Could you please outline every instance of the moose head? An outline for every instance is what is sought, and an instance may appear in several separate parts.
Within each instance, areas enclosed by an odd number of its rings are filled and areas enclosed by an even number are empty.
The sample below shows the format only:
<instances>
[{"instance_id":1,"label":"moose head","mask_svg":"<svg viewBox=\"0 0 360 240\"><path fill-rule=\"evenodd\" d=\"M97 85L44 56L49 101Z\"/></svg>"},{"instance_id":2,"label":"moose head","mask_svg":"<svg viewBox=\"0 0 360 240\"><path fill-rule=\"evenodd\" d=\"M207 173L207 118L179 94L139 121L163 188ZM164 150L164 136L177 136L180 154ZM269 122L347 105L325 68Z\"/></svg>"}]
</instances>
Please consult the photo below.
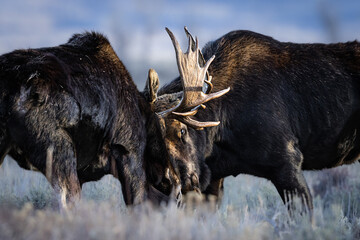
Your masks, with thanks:
<instances>
[{"instance_id":1,"label":"moose head","mask_svg":"<svg viewBox=\"0 0 360 240\"><path fill-rule=\"evenodd\" d=\"M217 121L204 121L196 119L196 114L200 111L206 111L205 103L209 101L220 97L228 92L230 88L224 89L215 93L211 93L212 88L211 77L208 72L208 68L216 56L212 56L206 63L200 51L198 40L193 38L185 26L185 31L189 41L188 50L184 53L174 35L167 27L166 30L170 37L175 48L176 58L182 86L182 91L174 93L157 96L157 92L159 85L159 81L157 73L152 69L149 70L147 82L145 87L144 94L152 106L154 112L156 112L167 152L167 155L175 168L176 175L180 176L182 189L183 193L194 190L200 193L208 184L209 180L210 172L204 161L204 153L206 145L206 134L204 128L215 127L221 122Z\"/></svg>"}]
</instances>

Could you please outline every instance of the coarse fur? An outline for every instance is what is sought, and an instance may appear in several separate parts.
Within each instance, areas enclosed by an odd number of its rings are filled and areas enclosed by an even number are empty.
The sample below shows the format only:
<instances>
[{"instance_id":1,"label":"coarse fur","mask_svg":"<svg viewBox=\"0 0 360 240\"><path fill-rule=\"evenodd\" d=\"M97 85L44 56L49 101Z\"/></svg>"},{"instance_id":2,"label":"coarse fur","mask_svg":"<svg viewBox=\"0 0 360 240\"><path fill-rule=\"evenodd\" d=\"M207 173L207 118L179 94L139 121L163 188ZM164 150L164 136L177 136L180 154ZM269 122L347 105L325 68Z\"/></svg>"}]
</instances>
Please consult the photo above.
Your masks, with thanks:
<instances>
[{"instance_id":1,"label":"coarse fur","mask_svg":"<svg viewBox=\"0 0 360 240\"><path fill-rule=\"evenodd\" d=\"M273 183L284 201L286 201L287 193L300 195L312 210L311 194L303 176L302 170L317 170L352 163L359 159L360 149L360 43L356 41L352 42L332 44L300 44L280 42L270 37L249 31L233 31L216 40L207 44L202 50L205 60L209 59L212 55L216 56L208 70L212 78L214 92L230 87L230 92L225 95L206 104L207 108L198 112L195 116L199 121L214 120L221 122L219 126L205 129L201 131L192 129L181 123L168 126L167 132L180 132L182 128L186 130L186 136L172 140L177 147L169 150L171 156L181 152L179 160L183 163L189 161L188 156L195 154L186 151L196 142L196 158L191 158L195 165L206 165L210 171L196 171L201 179L210 179L202 182L203 193L219 195L221 191L223 178L231 175L235 176L242 173L249 174L268 179ZM157 105L160 110L166 108L166 97L182 90L180 77L161 88L158 93L159 99Z\"/></svg>"},{"instance_id":2,"label":"coarse fur","mask_svg":"<svg viewBox=\"0 0 360 240\"><path fill-rule=\"evenodd\" d=\"M137 89L130 75L112 48L109 42L103 35L93 32L88 32L81 34L76 34L65 44L56 47L24 50L17 50L0 56L0 145L1 163L7 153L11 156L24 168L35 168L46 176L54 188L62 197L63 204L72 203L80 197L82 183L99 179L106 174L112 174L122 182L124 199L127 204L137 204L148 198L162 199L165 195L161 194L148 182L159 182L160 175L166 165L164 158L153 157L151 162L146 162L144 155L148 139L161 133L158 125L147 101Z\"/></svg>"}]
</instances>

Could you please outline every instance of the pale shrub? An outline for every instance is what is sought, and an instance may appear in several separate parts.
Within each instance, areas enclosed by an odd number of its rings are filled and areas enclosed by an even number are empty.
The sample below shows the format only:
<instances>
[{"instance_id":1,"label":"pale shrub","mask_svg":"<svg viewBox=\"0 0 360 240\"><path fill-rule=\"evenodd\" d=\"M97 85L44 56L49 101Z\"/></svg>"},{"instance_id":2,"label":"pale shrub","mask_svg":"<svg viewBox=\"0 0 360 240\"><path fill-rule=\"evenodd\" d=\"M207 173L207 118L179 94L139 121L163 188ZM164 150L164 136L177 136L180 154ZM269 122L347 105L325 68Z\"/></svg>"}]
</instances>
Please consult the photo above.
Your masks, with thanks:
<instances>
[{"instance_id":1,"label":"pale shrub","mask_svg":"<svg viewBox=\"0 0 360 240\"><path fill-rule=\"evenodd\" d=\"M225 182L225 192L222 204L217 207L215 203L199 204L196 196L189 196L186 200L184 205L178 208L173 204L156 208L146 204L132 208L126 208L122 198L120 182L110 176L105 176L101 181L84 184L82 198L73 211L64 212L57 209L55 202L54 193L47 181L41 174L21 169L13 161L6 159L0 170L0 239L157 239L276 239L352 239L360 237L359 185L360 181L358 174L360 168L359 164L343 167L337 169L317 172L306 172L305 176L311 188L314 199L314 225L310 224L308 214L295 213L294 218L289 218L286 208L283 204L274 186L267 180L247 175L241 175L227 178Z\"/></svg>"}]
</instances>

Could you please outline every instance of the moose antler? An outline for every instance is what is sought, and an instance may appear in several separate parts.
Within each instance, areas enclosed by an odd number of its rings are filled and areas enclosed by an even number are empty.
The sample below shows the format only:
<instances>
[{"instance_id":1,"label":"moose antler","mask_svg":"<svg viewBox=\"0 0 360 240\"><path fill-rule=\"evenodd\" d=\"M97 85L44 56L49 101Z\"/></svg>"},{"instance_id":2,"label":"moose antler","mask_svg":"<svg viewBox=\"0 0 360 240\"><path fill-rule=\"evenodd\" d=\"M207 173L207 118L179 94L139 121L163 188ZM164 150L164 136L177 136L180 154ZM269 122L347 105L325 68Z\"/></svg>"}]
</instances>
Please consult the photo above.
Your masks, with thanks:
<instances>
[{"instance_id":1,"label":"moose antler","mask_svg":"<svg viewBox=\"0 0 360 240\"><path fill-rule=\"evenodd\" d=\"M192 127L199 129L206 127L216 126L221 122L199 122L189 117L196 114L200 106L204 107L204 103L221 96L228 92L230 88L225 89L215 93L205 94L202 90L207 72L209 66L215 57L214 55L205 63L203 67L200 67L199 62L199 54L200 52L197 37L195 43L195 51L193 48L194 40L185 27L185 32L187 33L189 41L189 45L186 53L183 53L178 42L172 32L167 27L166 29L174 46L176 54L177 63L183 87L183 95L179 104L172 108L164 111L158 114L164 117L170 114L177 116L177 119ZM212 89L211 79L211 75L206 82Z\"/></svg>"}]
</instances>

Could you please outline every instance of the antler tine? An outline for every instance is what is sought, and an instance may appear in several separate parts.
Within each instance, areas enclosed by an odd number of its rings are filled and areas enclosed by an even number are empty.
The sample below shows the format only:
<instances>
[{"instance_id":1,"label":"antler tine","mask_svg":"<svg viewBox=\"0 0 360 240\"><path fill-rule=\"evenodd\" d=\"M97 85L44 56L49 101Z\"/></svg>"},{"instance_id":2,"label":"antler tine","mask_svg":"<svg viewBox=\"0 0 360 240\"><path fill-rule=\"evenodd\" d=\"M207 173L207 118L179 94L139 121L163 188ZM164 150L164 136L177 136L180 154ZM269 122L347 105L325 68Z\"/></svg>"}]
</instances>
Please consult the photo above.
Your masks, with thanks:
<instances>
[{"instance_id":1,"label":"antler tine","mask_svg":"<svg viewBox=\"0 0 360 240\"><path fill-rule=\"evenodd\" d=\"M199 64L199 52L200 54L199 43L197 36L195 39L195 45L196 51L195 49L196 57L196 63L201 67Z\"/></svg>"},{"instance_id":2,"label":"antler tine","mask_svg":"<svg viewBox=\"0 0 360 240\"><path fill-rule=\"evenodd\" d=\"M210 65L215 58L215 55L214 55L205 63L205 67L204 65L203 69L204 72L205 74L208 69Z\"/></svg>"},{"instance_id":3,"label":"antler tine","mask_svg":"<svg viewBox=\"0 0 360 240\"><path fill-rule=\"evenodd\" d=\"M195 41L194 38L190 35L188 35L188 48L186 53L194 52L198 49L196 47L197 45L197 38Z\"/></svg>"},{"instance_id":4,"label":"antler tine","mask_svg":"<svg viewBox=\"0 0 360 240\"><path fill-rule=\"evenodd\" d=\"M191 38L191 43L193 44L189 44L189 48L191 45L192 51L194 51L196 50L194 43L195 43L195 41L193 37L188 30L186 26L184 28L186 34L189 39L189 42Z\"/></svg>"},{"instance_id":5,"label":"antler tine","mask_svg":"<svg viewBox=\"0 0 360 240\"><path fill-rule=\"evenodd\" d=\"M220 123L219 121L209 122L201 122L193 119L188 116L186 116L184 117L178 118L178 120L191 127L198 130L201 130L206 127L211 127L219 125Z\"/></svg>"},{"instance_id":6,"label":"antler tine","mask_svg":"<svg viewBox=\"0 0 360 240\"><path fill-rule=\"evenodd\" d=\"M172 41L173 45L174 46L177 57L179 56L177 55L181 53L182 55L182 51L180 46L177 40L172 32L166 27L167 28L165 28L170 37Z\"/></svg>"}]
</instances>

